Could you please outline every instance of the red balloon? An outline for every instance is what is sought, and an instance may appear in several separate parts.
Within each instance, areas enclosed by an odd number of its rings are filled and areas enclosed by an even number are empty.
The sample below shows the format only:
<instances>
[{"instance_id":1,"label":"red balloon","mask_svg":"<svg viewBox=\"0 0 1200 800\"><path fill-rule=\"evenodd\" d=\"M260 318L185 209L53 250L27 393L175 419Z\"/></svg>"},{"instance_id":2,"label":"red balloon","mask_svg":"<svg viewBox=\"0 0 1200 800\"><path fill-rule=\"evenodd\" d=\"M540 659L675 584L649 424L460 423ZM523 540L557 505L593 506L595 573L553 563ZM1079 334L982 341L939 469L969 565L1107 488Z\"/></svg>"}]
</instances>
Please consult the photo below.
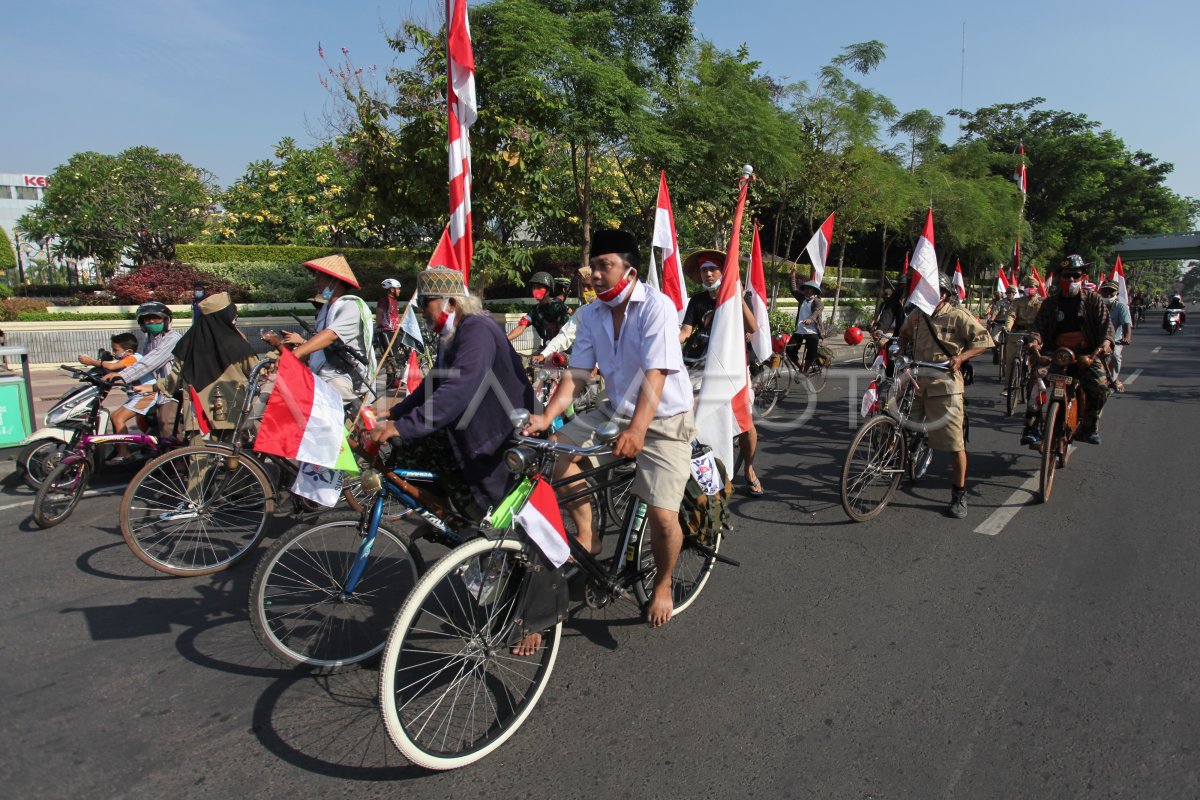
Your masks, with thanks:
<instances>
[{"instance_id":1,"label":"red balloon","mask_svg":"<svg viewBox=\"0 0 1200 800\"><path fill-rule=\"evenodd\" d=\"M773 352L777 354L784 354L787 345L790 341L790 334L782 333L773 338L772 344Z\"/></svg>"},{"instance_id":2,"label":"red balloon","mask_svg":"<svg viewBox=\"0 0 1200 800\"><path fill-rule=\"evenodd\" d=\"M864 335L862 330L855 326L851 326L844 332L844 341L849 345L855 345L859 344L863 341Z\"/></svg>"}]
</instances>

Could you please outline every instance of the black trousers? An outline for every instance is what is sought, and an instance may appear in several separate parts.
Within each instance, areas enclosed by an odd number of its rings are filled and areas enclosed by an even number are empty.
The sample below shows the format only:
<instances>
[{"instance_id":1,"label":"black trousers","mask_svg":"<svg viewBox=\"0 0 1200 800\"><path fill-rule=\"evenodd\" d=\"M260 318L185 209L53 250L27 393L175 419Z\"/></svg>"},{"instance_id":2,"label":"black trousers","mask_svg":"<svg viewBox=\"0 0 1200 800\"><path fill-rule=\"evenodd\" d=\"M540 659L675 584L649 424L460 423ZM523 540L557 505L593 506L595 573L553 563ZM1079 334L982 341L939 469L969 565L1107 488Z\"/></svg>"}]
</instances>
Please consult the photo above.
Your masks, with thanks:
<instances>
[{"instance_id":1,"label":"black trousers","mask_svg":"<svg viewBox=\"0 0 1200 800\"><path fill-rule=\"evenodd\" d=\"M799 364L799 349L803 343L805 350L803 366L807 370L815 361L818 354L819 338L818 334L795 334L791 338L785 349L788 358L795 364Z\"/></svg>"}]
</instances>

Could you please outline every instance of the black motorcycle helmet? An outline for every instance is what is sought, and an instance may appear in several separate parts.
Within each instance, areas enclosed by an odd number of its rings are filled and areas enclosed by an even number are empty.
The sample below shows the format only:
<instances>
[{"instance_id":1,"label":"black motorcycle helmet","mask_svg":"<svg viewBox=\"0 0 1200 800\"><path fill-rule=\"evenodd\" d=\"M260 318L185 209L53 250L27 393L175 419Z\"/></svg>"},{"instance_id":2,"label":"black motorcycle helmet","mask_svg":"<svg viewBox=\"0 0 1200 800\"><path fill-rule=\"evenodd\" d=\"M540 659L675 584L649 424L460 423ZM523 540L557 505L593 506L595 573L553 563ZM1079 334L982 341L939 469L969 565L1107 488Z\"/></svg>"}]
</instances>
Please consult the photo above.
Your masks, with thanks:
<instances>
[{"instance_id":1,"label":"black motorcycle helmet","mask_svg":"<svg viewBox=\"0 0 1200 800\"><path fill-rule=\"evenodd\" d=\"M562 325L566 323L569 317L568 307L562 301L554 300L546 305L542 313L542 318L548 323L558 325Z\"/></svg>"},{"instance_id":2,"label":"black motorcycle helmet","mask_svg":"<svg viewBox=\"0 0 1200 800\"><path fill-rule=\"evenodd\" d=\"M144 318L148 316L159 316L163 318L164 322L164 331L169 330L173 318L173 314L167 305L157 301L149 301L140 305L137 310L137 324L145 331L145 325Z\"/></svg>"}]
</instances>

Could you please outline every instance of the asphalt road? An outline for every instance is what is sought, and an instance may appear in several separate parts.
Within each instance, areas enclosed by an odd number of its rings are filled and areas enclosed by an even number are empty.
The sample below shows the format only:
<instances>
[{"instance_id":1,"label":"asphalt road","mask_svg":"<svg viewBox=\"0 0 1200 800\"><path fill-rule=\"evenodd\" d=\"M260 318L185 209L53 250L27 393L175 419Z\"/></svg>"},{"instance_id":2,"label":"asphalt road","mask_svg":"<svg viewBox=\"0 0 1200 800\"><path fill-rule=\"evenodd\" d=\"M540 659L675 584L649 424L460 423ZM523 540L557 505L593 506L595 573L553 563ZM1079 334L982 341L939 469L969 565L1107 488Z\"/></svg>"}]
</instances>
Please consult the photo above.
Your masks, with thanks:
<instances>
[{"instance_id":1,"label":"asphalt road","mask_svg":"<svg viewBox=\"0 0 1200 800\"><path fill-rule=\"evenodd\" d=\"M1019 419L1001 417L995 368L979 359L972 401L970 517L959 522L943 515L949 492L948 463L939 456L924 484L902 488L889 512L870 524L848 523L839 505L836 480L866 372L840 367L807 423L764 433L760 471L771 500L737 500L737 530L725 547L743 566L720 566L697 605L658 633L621 616L584 619L570 627L548 690L527 724L496 755L455 773L433 774L407 765L391 746L377 716L374 670L316 679L277 668L254 639L244 612L252 563L206 579L164 577L137 563L118 536L116 494L90 496L62 528L38 532L27 520L31 495L10 485L0 496L1 667L0 784L8 797L472 797L1171 798L1200 796L1200 626L1200 538L1184 503L1194 498L1200 434L1200 378L1194 329L1172 338L1147 327L1126 354L1128 393L1112 399L1103 419L1103 447L1080 445L1045 506L1020 488L1038 468L1034 453L1018 447ZM117 493L122 483L112 478L96 488Z\"/></svg>"}]
</instances>

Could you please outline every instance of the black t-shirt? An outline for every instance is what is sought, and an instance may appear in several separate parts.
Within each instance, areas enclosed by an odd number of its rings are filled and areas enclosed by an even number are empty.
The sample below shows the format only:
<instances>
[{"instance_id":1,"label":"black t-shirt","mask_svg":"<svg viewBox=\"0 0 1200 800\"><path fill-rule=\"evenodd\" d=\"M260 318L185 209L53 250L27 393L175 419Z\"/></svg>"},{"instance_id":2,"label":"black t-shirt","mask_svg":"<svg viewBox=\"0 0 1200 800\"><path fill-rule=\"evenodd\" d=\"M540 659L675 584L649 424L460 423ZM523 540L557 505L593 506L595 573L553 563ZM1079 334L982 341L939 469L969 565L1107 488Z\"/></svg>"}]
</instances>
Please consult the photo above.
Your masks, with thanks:
<instances>
[{"instance_id":1,"label":"black t-shirt","mask_svg":"<svg viewBox=\"0 0 1200 800\"><path fill-rule=\"evenodd\" d=\"M1057 306L1056 322L1054 332L1055 336L1063 334L1082 330L1082 324L1081 307L1083 299L1083 293L1073 296L1059 295Z\"/></svg>"},{"instance_id":2,"label":"black t-shirt","mask_svg":"<svg viewBox=\"0 0 1200 800\"><path fill-rule=\"evenodd\" d=\"M707 348L709 331L712 319L717 303L715 296L707 291L701 291L691 296L681 325L692 327L692 332L683 348L683 357L690 359L700 358L705 355Z\"/></svg>"}]
</instances>

